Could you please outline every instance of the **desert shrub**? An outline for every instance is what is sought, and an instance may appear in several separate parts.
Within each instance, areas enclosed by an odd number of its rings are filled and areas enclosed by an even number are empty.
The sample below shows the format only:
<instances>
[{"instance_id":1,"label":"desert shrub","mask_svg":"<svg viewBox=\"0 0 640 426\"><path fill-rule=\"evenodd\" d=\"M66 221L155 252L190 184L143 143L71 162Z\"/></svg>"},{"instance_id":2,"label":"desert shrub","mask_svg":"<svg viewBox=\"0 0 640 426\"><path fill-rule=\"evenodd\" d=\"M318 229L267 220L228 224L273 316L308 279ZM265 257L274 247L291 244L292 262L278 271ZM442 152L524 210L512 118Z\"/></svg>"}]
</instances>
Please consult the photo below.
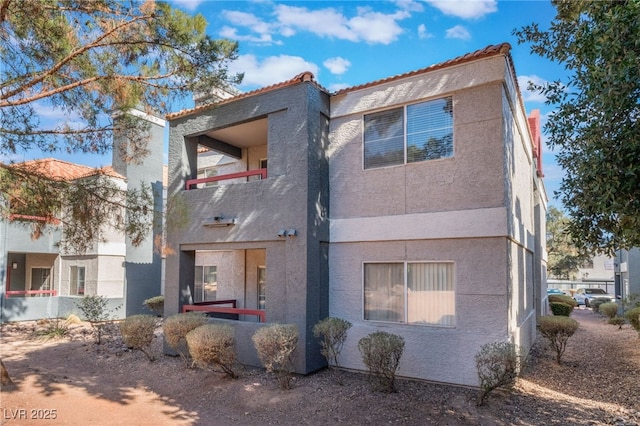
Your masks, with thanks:
<instances>
[{"instance_id":1,"label":"desert shrub","mask_svg":"<svg viewBox=\"0 0 640 426\"><path fill-rule=\"evenodd\" d=\"M550 308L553 314L559 316L564 316L569 317L573 311L573 307L565 303L559 302L551 302L550 304Z\"/></svg>"},{"instance_id":2,"label":"desert shrub","mask_svg":"<svg viewBox=\"0 0 640 426\"><path fill-rule=\"evenodd\" d=\"M50 319L40 320L36 323L43 328L39 328L35 331L35 335L44 339L55 339L62 338L68 336L69 332L69 327L71 323L67 320L57 318Z\"/></svg>"},{"instance_id":3,"label":"desert shrub","mask_svg":"<svg viewBox=\"0 0 640 426\"><path fill-rule=\"evenodd\" d=\"M640 294L631 294L623 299L622 302L625 309L632 309L638 307L640 307Z\"/></svg>"},{"instance_id":4,"label":"desert shrub","mask_svg":"<svg viewBox=\"0 0 640 426\"><path fill-rule=\"evenodd\" d=\"M186 313L181 313L169 316L164 320L163 327L163 332L165 341L172 349L176 351L183 360L186 366L190 366L190 358L185 336L194 329L207 323L208 321L206 314L199 312L188 312Z\"/></svg>"},{"instance_id":5,"label":"desert shrub","mask_svg":"<svg viewBox=\"0 0 640 426\"><path fill-rule=\"evenodd\" d=\"M106 328L113 319L114 315L114 311L120 308L120 306L112 310L108 308L108 299L104 296L95 295L93 296L84 296L76 302L76 306L80 311L84 319L89 322L92 328L95 340L97 344L101 344Z\"/></svg>"},{"instance_id":6,"label":"desert shrub","mask_svg":"<svg viewBox=\"0 0 640 426\"><path fill-rule=\"evenodd\" d=\"M153 312L160 316L162 316L164 312L164 296L160 295L144 300L143 305Z\"/></svg>"},{"instance_id":7,"label":"desert shrub","mask_svg":"<svg viewBox=\"0 0 640 426\"><path fill-rule=\"evenodd\" d=\"M613 316L615 317L609 318L608 323L613 325L617 325L620 330L622 327L626 322L625 318L617 316Z\"/></svg>"},{"instance_id":8,"label":"desert shrub","mask_svg":"<svg viewBox=\"0 0 640 426\"><path fill-rule=\"evenodd\" d=\"M578 304L572 297L565 295L550 295L548 298L549 303L556 302L564 303L572 307L573 308L577 308Z\"/></svg>"},{"instance_id":9,"label":"desert shrub","mask_svg":"<svg viewBox=\"0 0 640 426\"><path fill-rule=\"evenodd\" d=\"M155 356L150 347L153 341L156 324L156 317L149 315L135 315L128 317L120 323L120 330L124 344L135 350L139 350L145 354L150 361L155 361Z\"/></svg>"},{"instance_id":10,"label":"desert shrub","mask_svg":"<svg viewBox=\"0 0 640 426\"><path fill-rule=\"evenodd\" d=\"M556 360L559 365L561 362L561 358L565 351L568 340L575 332L579 326L578 322L568 317L560 316L544 316L539 318L538 323L539 329L542 335L549 340L551 346L556 352Z\"/></svg>"},{"instance_id":11,"label":"desert shrub","mask_svg":"<svg viewBox=\"0 0 640 426\"><path fill-rule=\"evenodd\" d=\"M618 304L611 302L607 303L604 303L599 306L599 312L603 314L605 316L610 319L615 317L617 315L618 309Z\"/></svg>"},{"instance_id":12,"label":"desert shrub","mask_svg":"<svg viewBox=\"0 0 640 426\"><path fill-rule=\"evenodd\" d=\"M290 389L292 385L292 369L293 371L292 357L297 345L298 337L298 332L296 326L292 324L275 324L259 328L251 338L257 351L258 356L262 364L269 373L274 373L281 389Z\"/></svg>"},{"instance_id":13,"label":"desert shrub","mask_svg":"<svg viewBox=\"0 0 640 426\"><path fill-rule=\"evenodd\" d=\"M329 367L339 367L338 357L346 340L348 331L352 325L350 322L343 319L332 317L328 317L317 323L313 328L314 336L321 337L321 353L327 360Z\"/></svg>"},{"instance_id":14,"label":"desert shrub","mask_svg":"<svg viewBox=\"0 0 640 426\"><path fill-rule=\"evenodd\" d=\"M590 306L593 312L596 313L600 313L600 306L607 302L604 301L604 300L595 299L595 300L590 301Z\"/></svg>"},{"instance_id":15,"label":"desert shrub","mask_svg":"<svg viewBox=\"0 0 640 426\"><path fill-rule=\"evenodd\" d=\"M211 367L219 367L225 373L232 378L238 378L234 370L236 357L234 335L234 327L224 324L205 324L190 331L186 336L186 340L191 357L196 364L204 368Z\"/></svg>"},{"instance_id":16,"label":"desert shrub","mask_svg":"<svg viewBox=\"0 0 640 426\"><path fill-rule=\"evenodd\" d=\"M634 329L640 333L640 307L636 307L626 312L625 316Z\"/></svg>"},{"instance_id":17,"label":"desert shrub","mask_svg":"<svg viewBox=\"0 0 640 426\"><path fill-rule=\"evenodd\" d=\"M490 392L495 389L501 387L511 387L515 382L519 369L519 359L515 344L508 342L496 342L483 345L475 357L476 366L481 390L477 401L478 405L483 405Z\"/></svg>"},{"instance_id":18,"label":"desert shrub","mask_svg":"<svg viewBox=\"0 0 640 426\"><path fill-rule=\"evenodd\" d=\"M379 331L370 334L362 338L358 343L358 347L362 356L364 364L369 368L370 377L376 386L381 390L388 392L396 392L395 376L405 345L404 338L400 336L385 332Z\"/></svg>"}]
</instances>

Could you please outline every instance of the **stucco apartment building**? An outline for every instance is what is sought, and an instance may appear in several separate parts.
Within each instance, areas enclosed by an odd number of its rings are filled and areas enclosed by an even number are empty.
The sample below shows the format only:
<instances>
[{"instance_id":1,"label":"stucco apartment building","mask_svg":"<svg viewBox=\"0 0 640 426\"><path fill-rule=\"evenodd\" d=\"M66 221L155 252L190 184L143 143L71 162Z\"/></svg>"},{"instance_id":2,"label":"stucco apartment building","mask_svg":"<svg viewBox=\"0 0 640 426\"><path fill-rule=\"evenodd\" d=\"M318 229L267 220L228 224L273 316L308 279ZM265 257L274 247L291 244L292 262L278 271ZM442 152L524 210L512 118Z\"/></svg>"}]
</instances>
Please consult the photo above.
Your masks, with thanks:
<instances>
[{"instance_id":1,"label":"stucco apartment building","mask_svg":"<svg viewBox=\"0 0 640 426\"><path fill-rule=\"evenodd\" d=\"M149 155L142 160L126 163L121 160L119 147L124 145L117 135L114 140L113 165L97 169L51 158L21 163L15 167L34 167L45 176L54 180L71 181L83 179L108 179L123 191L150 184L154 194L154 220L157 224L142 244L134 246L124 234L107 225L100 232L100 239L85 253L66 252L60 245L64 223L59 219L14 215L8 220L0 220L0 322L54 318L63 318L72 313L78 314L77 300L86 295L99 295L108 298L109 307L119 317L145 312L143 300L161 294L162 272L162 258L154 249L154 238L162 232L161 226L163 203L163 148L165 121L137 110L133 112L150 123ZM30 223L47 220L47 224L39 238L32 238Z\"/></svg>"},{"instance_id":2,"label":"stucco apartment building","mask_svg":"<svg viewBox=\"0 0 640 426\"><path fill-rule=\"evenodd\" d=\"M496 45L423 69L331 93L318 84L311 73L305 72L285 82L170 115L168 202L182 207L183 217L168 227L168 245L177 254L166 259L165 316L194 308L234 315L237 320L216 319L234 324L240 362L259 366L250 336L266 322L296 324L300 337L295 357L295 372L309 373L326 365L311 327L327 316L341 317L353 323L340 360L345 368L364 370L356 342L365 335L380 330L402 335L407 342L398 375L465 385L478 384L473 358L483 343L511 340L527 352L535 337L536 316L544 313L546 257L544 247L546 196L542 180L539 114L526 116L508 44ZM202 164L202 151L213 151L221 168Z\"/></svg>"}]
</instances>

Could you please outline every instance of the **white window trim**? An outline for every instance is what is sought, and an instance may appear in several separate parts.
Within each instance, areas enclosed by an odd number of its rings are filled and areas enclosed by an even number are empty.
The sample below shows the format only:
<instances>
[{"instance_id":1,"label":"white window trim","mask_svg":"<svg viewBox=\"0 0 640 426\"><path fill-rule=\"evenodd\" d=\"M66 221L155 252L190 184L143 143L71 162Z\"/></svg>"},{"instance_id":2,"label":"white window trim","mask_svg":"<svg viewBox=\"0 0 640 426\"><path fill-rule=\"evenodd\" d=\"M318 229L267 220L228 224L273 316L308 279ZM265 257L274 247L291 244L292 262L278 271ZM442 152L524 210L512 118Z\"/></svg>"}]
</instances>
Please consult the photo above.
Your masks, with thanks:
<instances>
[{"instance_id":1,"label":"white window trim","mask_svg":"<svg viewBox=\"0 0 640 426\"><path fill-rule=\"evenodd\" d=\"M366 323L372 323L391 324L401 326L439 328L453 329L457 328L458 320L458 311L457 274L457 263L452 260L424 260L426 261L414 260L409 261L403 260L393 260L383 261L378 260L374 261L362 261L360 270L361 278L361 288L360 292L361 298L361 311L360 320ZM427 263L434 264L449 263L453 265L453 282L455 299L454 303L455 315L455 325L449 325L430 324L420 323L411 323L407 322L408 311L407 285L408 272L407 264L422 264ZM399 322L376 320L371 320L365 319L365 276L364 269L366 264L403 264L404 286L404 322Z\"/></svg>"}]
</instances>

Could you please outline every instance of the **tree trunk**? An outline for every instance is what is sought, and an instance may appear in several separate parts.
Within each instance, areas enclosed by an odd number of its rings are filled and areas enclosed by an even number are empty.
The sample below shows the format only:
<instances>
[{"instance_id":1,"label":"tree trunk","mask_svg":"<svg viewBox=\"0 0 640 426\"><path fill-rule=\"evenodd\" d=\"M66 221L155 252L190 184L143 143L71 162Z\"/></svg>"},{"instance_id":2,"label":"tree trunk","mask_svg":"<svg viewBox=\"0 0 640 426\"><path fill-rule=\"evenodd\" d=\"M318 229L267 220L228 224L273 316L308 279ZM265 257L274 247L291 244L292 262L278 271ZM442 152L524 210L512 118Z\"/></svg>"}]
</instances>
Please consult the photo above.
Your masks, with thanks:
<instances>
[{"instance_id":1,"label":"tree trunk","mask_svg":"<svg viewBox=\"0 0 640 426\"><path fill-rule=\"evenodd\" d=\"M6 386L13 385L13 383L4 364L0 358L0 383L2 386Z\"/></svg>"}]
</instances>

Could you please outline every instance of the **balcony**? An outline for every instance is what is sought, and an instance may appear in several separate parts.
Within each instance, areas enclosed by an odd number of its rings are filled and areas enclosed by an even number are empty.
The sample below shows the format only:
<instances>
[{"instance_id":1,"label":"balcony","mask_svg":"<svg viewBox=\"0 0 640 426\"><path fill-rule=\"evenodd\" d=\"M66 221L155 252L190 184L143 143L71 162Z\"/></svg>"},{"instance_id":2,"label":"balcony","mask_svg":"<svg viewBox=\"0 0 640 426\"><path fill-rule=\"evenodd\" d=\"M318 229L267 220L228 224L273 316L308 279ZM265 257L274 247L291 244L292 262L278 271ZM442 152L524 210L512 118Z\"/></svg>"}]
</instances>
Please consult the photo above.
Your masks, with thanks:
<instances>
[{"instance_id":1,"label":"balcony","mask_svg":"<svg viewBox=\"0 0 640 426\"><path fill-rule=\"evenodd\" d=\"M190 190L199 184L205 184L214 182L218 182L236 179L241 178L248 178L252 176L259 176L261 180L267 178L267 168L259 168L261 169L249 170L250 171L232 173L202 178L192 179L187 180L185 186L185 190Z\"/></svg>"}]
</instances>

